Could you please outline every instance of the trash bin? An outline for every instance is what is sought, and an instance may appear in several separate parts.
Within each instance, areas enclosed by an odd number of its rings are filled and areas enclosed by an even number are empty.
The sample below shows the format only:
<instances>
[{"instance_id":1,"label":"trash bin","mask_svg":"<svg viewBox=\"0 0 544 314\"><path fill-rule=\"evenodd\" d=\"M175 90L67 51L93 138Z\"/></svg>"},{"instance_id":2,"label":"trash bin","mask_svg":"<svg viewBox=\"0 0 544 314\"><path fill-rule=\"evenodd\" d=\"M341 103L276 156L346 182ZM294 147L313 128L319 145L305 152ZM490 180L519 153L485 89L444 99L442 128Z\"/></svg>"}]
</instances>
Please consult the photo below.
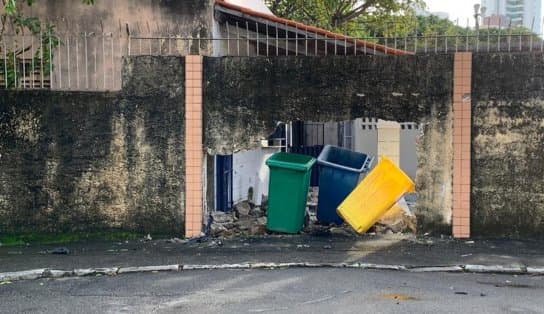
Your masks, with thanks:
<instances>
[{"instance_id":1,"label":"trash bin","mask_svg":"<svg viewBox=\"0 0 544 314\"><path fill-rule=\"evenodd\" d=\"M303 228L305 213L309 184L311 173L311 169L316 160L310 156L280 152L273 155L266 161L266 165L270 168L270 173L267 218L267 230L289 233L297 233Z\"/></svg>"},{"instance_id":2,"label":"trash bin","mask_svg":"<svg viewBox=\"0 0 544 314\"><path fill-rule=\"evenodd\" d=\"M369 169L372 162L371 158L365 154L355 152L345 149L327 145L320 154L317 161L320 175L319 180L319 194L317 212L317 221L324 223L334 223L339 225L343 223L343 219L336 212L338 206L353 190L357 186L361 174Z\"/></svg>"},{"instance_id":3,"label":"trash bin","mask_svg":"<svg viewBox=\"0 0 544 314\"><path fill-rule=\"evenodd\" d=\"M410 193L415 191L415 187L413 181L395 164L385 157L381 157L379 163L368 174L365 178L339 206L337 211L339 215L359 233L364 233L371 227L406 193Z\"/></svg>"}]
</instances>

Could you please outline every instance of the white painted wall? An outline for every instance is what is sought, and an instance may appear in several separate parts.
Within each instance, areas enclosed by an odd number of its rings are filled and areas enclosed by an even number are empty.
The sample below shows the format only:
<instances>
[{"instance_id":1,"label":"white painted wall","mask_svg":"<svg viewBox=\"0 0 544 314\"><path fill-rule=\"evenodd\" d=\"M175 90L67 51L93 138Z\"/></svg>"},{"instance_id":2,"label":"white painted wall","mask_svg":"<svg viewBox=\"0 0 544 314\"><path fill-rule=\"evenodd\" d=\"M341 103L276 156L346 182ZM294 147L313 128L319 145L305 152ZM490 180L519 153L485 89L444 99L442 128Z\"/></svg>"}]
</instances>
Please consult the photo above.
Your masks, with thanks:
<instances>
[{"instance_id":1,"label":"white painted wall","mask_svg":"<svg viewBox=\"0 0 544 314\"><path fill-rule=\"evenodd\" d=\"M415 181L418 164L417 161L417 141L421 133L420 126L416 123L401 123L400 138L400 168L411 178Z\"/></svg>"},{"instance_id":2,"label":"white painted wall","mask_svg":"<svg viewBox=\"0 0 544 314\"><path fill-rule=\"evenodd\" d=\"M233 153L233 203L235 204L248 199L248 191L251 186L253 189L253 199L251 201L256 205L261 205L263 195L268 196L269 170L265 163L266 160L273 154L280 150L277 148L261 148L253 150Z\"/></svg>"},{"instance_id":3,"label":"white painted wall","mask_svg":"<svg viewBox=\"0 0 544 314\"><path fill-rule=\"evenodd\" d=\"M359 118L354 120L353 131L353 146L354 151L367 154L373 157L377 157L378 151L378 138L377 123L377 119L373 119L365 118L363 119Z\"/></svg>"},{"instance_id":4,"label":"white painted wall","mask_svg":"<svg viewBox=\"0 0 544 314\"><path fill-rule=\"evenodd\" d=\"M245 7L253 10L259 12L271 15L273 15L273 14L265 4L263 0L226 0L226 2Z\"/></svg>"}]
</instances>

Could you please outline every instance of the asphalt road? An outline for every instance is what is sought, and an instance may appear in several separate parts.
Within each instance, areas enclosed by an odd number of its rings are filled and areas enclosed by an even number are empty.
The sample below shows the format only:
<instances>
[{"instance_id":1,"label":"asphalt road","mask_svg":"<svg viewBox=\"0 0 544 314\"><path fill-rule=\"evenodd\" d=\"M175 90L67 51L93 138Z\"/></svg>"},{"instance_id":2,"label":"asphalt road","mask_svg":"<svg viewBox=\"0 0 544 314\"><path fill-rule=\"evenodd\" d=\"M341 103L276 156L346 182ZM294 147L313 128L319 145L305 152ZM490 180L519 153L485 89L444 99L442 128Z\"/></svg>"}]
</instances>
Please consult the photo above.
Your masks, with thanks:
<instances>
[{"instance_id":1,"label":"asphalt road","mask_svg":"<svg viewBox=\"0 0 544 314\"><path fill-rule=\"evenodd\" d=\"M16 282L0 285L0 313L6 313L191 313L421 313L544 313L544 277L528 276L431 273L414 273L387 271L367 271L352 269L289 269L283 270L197 271L121 275L114 277L96 277L55 279Z\"/></svg>"}]
</instances>

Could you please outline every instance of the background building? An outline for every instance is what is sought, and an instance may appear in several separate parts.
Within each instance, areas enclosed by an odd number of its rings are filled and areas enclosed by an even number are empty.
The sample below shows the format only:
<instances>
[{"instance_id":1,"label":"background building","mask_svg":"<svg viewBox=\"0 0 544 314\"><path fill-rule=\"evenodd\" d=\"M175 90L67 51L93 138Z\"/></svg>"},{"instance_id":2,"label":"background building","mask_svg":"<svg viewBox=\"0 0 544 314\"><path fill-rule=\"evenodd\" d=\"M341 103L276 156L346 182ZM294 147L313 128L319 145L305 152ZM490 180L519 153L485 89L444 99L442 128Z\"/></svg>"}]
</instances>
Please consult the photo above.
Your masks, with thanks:
<instances>
[{"instance_id":1,"label":"background building","mask_svg":"<svg viewBox=\"0 0 544 314\"><path fill-rule=\"evenodd\" d=\"M482 0L481 3L482 7L485 7L485 13L483 22L483 26L495 27L512 26L522 26L533 31L534 32L540 34L542 30L542 0Z\"/></svg>"}]
</instances>

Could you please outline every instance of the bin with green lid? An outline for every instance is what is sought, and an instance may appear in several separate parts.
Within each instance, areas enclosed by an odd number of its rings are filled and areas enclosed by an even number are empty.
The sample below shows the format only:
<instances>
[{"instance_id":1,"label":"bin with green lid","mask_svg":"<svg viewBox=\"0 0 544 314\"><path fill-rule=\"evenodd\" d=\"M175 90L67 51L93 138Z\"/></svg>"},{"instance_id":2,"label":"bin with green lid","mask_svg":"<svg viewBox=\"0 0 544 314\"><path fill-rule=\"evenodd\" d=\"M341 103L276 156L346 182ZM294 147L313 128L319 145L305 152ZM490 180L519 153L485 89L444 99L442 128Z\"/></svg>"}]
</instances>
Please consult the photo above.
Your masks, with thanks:
<instances>
[{"instance_id":1,"label":"bin with green lid","mask_svg":"<svg viewBox=\"0 0 544 314\"><path fill-rule=\"evenodd\" d=\"M297 233L302 229L304 222L305 212L312 167L317 160L310 156L280 152L273 155L266 161L266 165L270 168L269 188L267 218L267 229L271 231L290 233Z\"/></svg>"}]
</instances>

